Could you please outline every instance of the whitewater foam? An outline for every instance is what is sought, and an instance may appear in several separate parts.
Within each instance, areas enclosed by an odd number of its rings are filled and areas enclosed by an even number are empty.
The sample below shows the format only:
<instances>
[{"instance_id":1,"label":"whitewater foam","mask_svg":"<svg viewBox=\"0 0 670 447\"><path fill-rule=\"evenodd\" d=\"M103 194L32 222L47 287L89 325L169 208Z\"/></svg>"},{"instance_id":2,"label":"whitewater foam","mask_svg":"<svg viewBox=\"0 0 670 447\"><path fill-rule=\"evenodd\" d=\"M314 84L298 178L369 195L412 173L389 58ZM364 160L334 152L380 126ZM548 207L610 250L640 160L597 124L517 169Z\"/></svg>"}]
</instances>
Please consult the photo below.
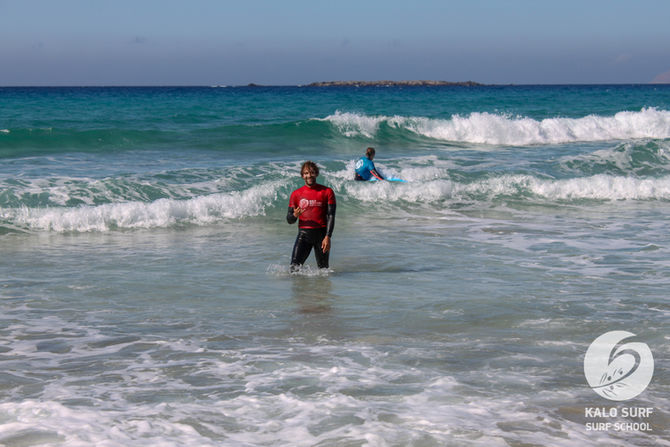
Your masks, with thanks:
<instances>
[{"instance_id":1,"label":"whitewater foam","mask_svg":"<svg viewBox=\"0 0 670 447\"><path fill-rule=\"evenodd\" d=\"M543 180L531 177L515 176L503 180L503 184L509 182L509 188L517 185L527 187L532 194L552 200L574 200L585 199L615 201L622 200L670 200L670 177L658 179L644 179L606 175L601 174L589 177L560 180Z\"/></svg>"},{"instance_id":2,"label":"whitewater foam","mask_svg":"<svg viewBox=\"0 0 670 447\"><path fill-rule=\"evenodd\" d=\"M263 215L267 205L276 199L279 189L285 182L275 181L252 187L246 190L200 196L185 200L161 199L149 203L137 201L106 204L95 206L63 207L29 208L25 206L18 208L0 209L0 220L11 222L15 226L36 230L42 230L58 232L76 232L107 231L114 229L158 228L184 224L206 225L224 220Z\"/></svg>"},{"instance_id":3,"label":"whitewater foam","mask_svg":"<svg viewBox=\"0 0 670 447\"><path fill-rule=\"evenodd\" d=\"M200 363L188 365L197 372L192 375L168 360L183 352L194 355L193 346L166 344L150 355L124 356L122 361L109 363L118 369L107 370L108 377L123 377L122 386L108 379L82 388L74 381L54 379L51 385L55 393L47 392L38 399L0 403L1 442L9 444L27 440L74 445L144 445L148 442L159 445L323 445L351 443L363 445L412 444L416 443L474 445L507 445L506 439L542 445L549 439L553 445L572 445L575 440L587 441L578 424L559 418L544 409L528 405L518 395L496 396L478 390L472 399L473 385L436 371L402 363L403 358L429 358L447 347L436 345L430 354L423 348L410 348L396 352L359 343L307 346L297 343L281 347L260 346L243 350L199 351ZM147 396L168 391L175 400L156 404ZM528 375L508 373L508 382L527 384ZM76 396L87 398L88 404L64 404L58 400ZM198 385L188 385L184 380L193 381L194 377L207 378ZM182 396L202 391L198 399L187 399ZM480 373L474 372L475 380L480 380ZM548 396L557 400L557 392ZM525 428L514 430L515 424Z\"/></svg>"},{"instance_id":4,"label":"whitewater foam","mask_svg":"<svg viewBox=\"0 0 670 447\"><path fill-rule=\"evenodd\" d=\"M331 122L342 134L348 137L352 137L360 135L370 138L374 137L378 130L380 124L389 118L381 116L374 117L361 114L336 111L336 113L325 118L316 120Z\"/></svg>"},{"instance_id":5,"label":"whitewater foam","mask_svg":"<svg viewBox=\"0 0 670 447\"><path fill-rule=\"evenodd\" d=\"M349 183L342 185L347 194L363 202L387 202L432 203L440 201L491 201L502 198L525 200L530 204L538 200L547 201L576 201L585 200L608 201L633 200L641 201L650 200L670 200L670 177L655 179L646 179L600 174L595 176L559 180L538 178L530 175L507 175L479 180L468 183L462 183L447 179L440 179L418 183L395 184L384 182L361 185Z\"/></svg>"},{"instance_id":6,"label":"whitewater foam","mask_svg":"<svg viewBox=\"0 0 670 447\"><path fill-rule=\"evenodd\" d=\"M527 117L516 117L504 114L496 114L485 112L473 112L466 116L454 115L449 119L437 119L422 117L384 116L370 116L354 113L338 112L325 118L347 137L362 136L375 137L383 124L396 129L405 130L421 136L443 141L479 144L521 146L548 144L555 144L651 138L656 139L670 138L670 111L653 108L643 108L640 112L625 111L619 112L612 116L591 115L580 118L550 118L538 120Z\"/></svg>"},{"instance_id":7,"label":"whitewater foam","mask_svg":"<svg viewBox=\"0 0 670 447\"><path fill-rule=\"evenodd\" d=\"M641 178L600 174L585 177L562 179L548 179L525 174L510 174L470 181L451 180L448 173L440 168L433 168L425 172L416 167L400 171L402 175L415 180L405 183L374 182L354 182L340 177L340 172L335 172L330 182L340 200L346 203L350 199L369 204L385 203L396 208L421 204L443 210L448 208L455 202L479 203L511 199L529 203L566 202L589 200L608 202L613 201L670 201L670 176L659 178ZM32 208L26 207L0 209L0 218L4 226L35 231L70 232L103 232L111 230L161 228L183 225L208 225L231 219L238 219L265 215L267 207L276 207L280 200L280 189L287 185L286 181L275 181L256 186L246 190L200 196L185 200L161 199L150 202L134 201L93 206Z\"/></svg>"}]
</instances>

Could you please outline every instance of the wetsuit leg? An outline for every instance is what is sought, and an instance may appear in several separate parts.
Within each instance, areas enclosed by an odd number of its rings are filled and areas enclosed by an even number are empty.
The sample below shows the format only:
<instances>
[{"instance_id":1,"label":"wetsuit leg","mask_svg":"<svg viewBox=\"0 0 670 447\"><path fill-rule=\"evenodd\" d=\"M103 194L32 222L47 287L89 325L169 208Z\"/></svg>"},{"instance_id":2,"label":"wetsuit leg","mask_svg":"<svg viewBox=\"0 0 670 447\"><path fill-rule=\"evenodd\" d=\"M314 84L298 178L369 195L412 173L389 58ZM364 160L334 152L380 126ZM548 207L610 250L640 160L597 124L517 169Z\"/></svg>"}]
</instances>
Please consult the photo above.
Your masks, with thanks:
<instances>
[{"instance_id":1,"label":"wetsuit leg","mask_svg":"<svg viewBox=\"0 0 670 447\"><path fill-rule=\"evenodd\" d=\"M329 252L323 253L321 244L323 240L326 235L326 228L314 230L313 237L313 244L316 259L318 268L329 268Z\"/></svg>"},{"instance_id":2,"label":"wetsuit leg","mask_svg":"<svg viewBox=\"0 0 670 447\"><path fill-rule=\"evenodd\" d=\"M300 229L294 245L291 262L291 269L294 270L296 266L303 265L310 253L313 247L318 268L329 268L329 253L323 253L321 245L327 231L325 227L320 229Z\"/></svg>"},{"instance_id":3,"label":"wetsuit leg","mask_svg":"<svg viewBox=\"0 0 670 447\"><path fill-rule=\"evenodd\" d=\"M292 253L291 266L303 265L309 255L312 247L311 239L308 234L306 229L300 229L296 238L293 249Z\"/></svg>"}]
</instances>

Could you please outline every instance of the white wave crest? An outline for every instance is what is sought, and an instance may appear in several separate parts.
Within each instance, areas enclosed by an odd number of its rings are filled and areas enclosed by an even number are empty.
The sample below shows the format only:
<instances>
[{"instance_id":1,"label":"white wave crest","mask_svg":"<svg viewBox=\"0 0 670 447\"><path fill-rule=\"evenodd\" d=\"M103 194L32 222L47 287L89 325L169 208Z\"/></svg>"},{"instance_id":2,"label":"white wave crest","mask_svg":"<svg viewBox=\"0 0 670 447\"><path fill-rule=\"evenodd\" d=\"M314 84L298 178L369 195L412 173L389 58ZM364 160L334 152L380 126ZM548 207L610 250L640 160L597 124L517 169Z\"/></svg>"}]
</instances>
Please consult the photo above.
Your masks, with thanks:
<instances>
[{"instance_id":1,"label":"white wave crest","mask_svg":"<svg viewBox=\"0 0 670 447\"><path fill-rule=\"evenodd\" d=\"M378 116L369 116L352 113L336 113L325 118L339 129L345 135L349 137L358 136L375 137L382 123L394 128L403 129L422 136L438 140L479 144L524 146L529 145L551 144L652 138L657 139L670 138L670 111L653 108L645 108L637 112L623 111L611 116L590 115L582 118L552 118L537 120L526 117L512 117L507 115L475 112L467 116L455 115L448 119L433 119L424 117Z\"/></svg>"},{"instance_id":2,"label":"white wave crest","mask_svg":"<svg viewBox=\"0 0 670 447\"><path fill-rule=\"evenodd\" d=\"M353 113L344 113L337 111L336 113L325 118L323 121L327 121L334 125L341 133L348 137L354 137L360 135L370 138L375 136L381 123L389 119L383 116L375 117Z\"/></svg>"},{"instance_id":3,"label":"white wave crest","mask_svg":"<svg viewBox=\"0 0 670 447\"><path fill-rule=\"evenodd\" d=\"M397 184L382 182L370 185L349 184L345 186L346 193L363 202L386 203L392 202L425 203L463 201L483 201L504 197L511 197L531 203L538 201L563 201L586 200L613 201L629 200L636 201L661 200L670 200L670 177L655 179L644 179L600 174L588 177L556 180L539 178L529 175L508 175L467 183L461 183L446 179L440 179L418 183Z\"/></svg>"},{"instance_id":4,"label":"white wave crest","mask_svg":"<svg viewBox=\"0 0 670 447\"><path fill-rule=\"evenodd\" d=\"M534 195L552 200L575 200L586 199L612 201L627 200L670 200L670 177L655 179L644 179L600 174L590 177L559 180L544 180L531 177L518 176L522 178L511 177L508 181L512 185L517 184L522 187L526 187Z\"/></svg>"},{"instance_id":5,"label":"white wave crest","mask_svg":"<svg viewBox=\"0 0 670 447\"><path fill-rule=\"evenodd\" d=\"M139 201L105 204L96 206L31 208L26 207L0 210L0 219L11 222L15 226L37 231L76 232L108 231L112 229L132 229L168 227L179 224L188 224L205 225L215 223L223 220L263 215L266 207L277 198L278 190L283 184L282 182L271 182L249 188L246 190L195 197L187 200L161 199L148 203Z\"/></svg>"}]
</instances>

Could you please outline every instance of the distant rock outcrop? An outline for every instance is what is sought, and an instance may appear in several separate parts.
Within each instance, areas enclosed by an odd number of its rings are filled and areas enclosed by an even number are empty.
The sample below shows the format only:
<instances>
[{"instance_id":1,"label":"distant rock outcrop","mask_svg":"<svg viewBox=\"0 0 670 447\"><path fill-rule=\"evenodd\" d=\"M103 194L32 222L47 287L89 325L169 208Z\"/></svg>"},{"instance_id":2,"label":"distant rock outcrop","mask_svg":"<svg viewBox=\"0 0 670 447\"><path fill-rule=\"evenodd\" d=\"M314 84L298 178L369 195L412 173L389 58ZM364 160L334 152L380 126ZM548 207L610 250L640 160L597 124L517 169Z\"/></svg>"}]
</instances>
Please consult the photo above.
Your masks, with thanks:
<instances>
[{"instance_id":1,"label":"distant rock outcrop","mask_svg":"<svg viewBox=\"0 0 670 447\"><path fill-rule=\"evenodd\" d=\"M383 80L379 81L337 81L315 82L308 85L310 87L339 87L344 86L365 87L408 86L457 86L470 87L481 86L485 85L473 81L455 82L442 81L420 80L396 81Z\"/></svg>"}]
</instances>

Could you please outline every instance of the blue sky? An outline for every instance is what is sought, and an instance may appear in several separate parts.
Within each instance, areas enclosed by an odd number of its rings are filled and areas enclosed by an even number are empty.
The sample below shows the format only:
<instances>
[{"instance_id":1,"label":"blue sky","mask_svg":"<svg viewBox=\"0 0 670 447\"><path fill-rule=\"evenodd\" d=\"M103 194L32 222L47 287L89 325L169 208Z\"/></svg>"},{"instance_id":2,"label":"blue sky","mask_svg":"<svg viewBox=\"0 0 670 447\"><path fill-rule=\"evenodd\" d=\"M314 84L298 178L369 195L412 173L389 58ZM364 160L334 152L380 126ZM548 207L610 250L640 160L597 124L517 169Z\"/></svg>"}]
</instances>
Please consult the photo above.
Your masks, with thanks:
<instances>
[{"instance_id":1,"label":"blue sky","mask_svg":"<svg viewBox=\"0 0 670 447\"><path fill-rule=\"evenodd\" d=\"M670 0L555 0L466 0L460 1L406 0L309 0L217 0L0 0L0 85L243 85L248 83L290 85L326 80L431 79L455 81L471 80L486 83L545 84L568 83L645 83L670 79Z\"/></svg>"}]
</instances>

